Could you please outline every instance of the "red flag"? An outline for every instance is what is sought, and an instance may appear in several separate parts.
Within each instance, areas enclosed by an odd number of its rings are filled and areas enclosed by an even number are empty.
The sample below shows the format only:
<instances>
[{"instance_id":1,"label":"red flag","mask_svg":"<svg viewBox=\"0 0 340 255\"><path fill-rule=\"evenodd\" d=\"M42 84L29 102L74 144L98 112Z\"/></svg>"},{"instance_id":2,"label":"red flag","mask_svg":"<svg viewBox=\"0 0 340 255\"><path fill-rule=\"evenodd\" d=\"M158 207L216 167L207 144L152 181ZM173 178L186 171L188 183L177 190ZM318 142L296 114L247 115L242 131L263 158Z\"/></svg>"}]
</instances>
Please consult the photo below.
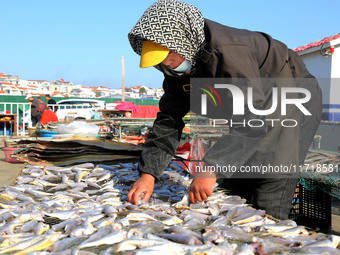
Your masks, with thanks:
<instances>
[{"instance_id":1,"label":"red flag","mask_svg":"<svg viewBox=\"0 0 340 255\"><path fill-rule=\"evenodd\" d=\"M63 82L64 82L64 79L62 78L59 79Z\"/></svg>"}]
</instances>

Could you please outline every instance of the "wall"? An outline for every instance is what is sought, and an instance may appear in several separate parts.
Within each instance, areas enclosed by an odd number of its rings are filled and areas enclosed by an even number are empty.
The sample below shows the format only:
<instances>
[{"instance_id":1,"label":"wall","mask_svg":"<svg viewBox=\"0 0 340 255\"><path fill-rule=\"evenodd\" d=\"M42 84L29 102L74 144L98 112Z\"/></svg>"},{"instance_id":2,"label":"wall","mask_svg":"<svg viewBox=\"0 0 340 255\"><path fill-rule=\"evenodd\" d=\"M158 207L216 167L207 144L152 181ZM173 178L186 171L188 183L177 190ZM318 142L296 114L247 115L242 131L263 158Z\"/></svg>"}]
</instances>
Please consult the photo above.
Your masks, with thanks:
<instances>
[{"instance_id":1,"label":"wall","mask_svg":"<svg viewBox=\"0 0 340 255\"><path fill-rule=\"evenodd\" d=\"M322 90L323 106L323 115L322 119L332 121L340 121L340 40L337 39L323 45L323 47L319 46L305 50L299 53L308 70L318 79L320 86ZM334 53L330 56L323 56L321 52L323 53L322 49L327 50L331 45L335 46Z\"/></svg>"},{"instance_id":2,"label":"wall","mask_svg":"<svg viewBox=\"0 0 340 255\"><path fill-rule=\"evenodd\" d=\"M316 133L316 135L321 135L321 145L320 149L338 152L340 145L340 123L338 122L334 122L330 123L328 122L322 122L319 127Z\"/></svg>"},{"instance_id":3,"label":"wall","mask_svg":"<svg viewBox=\"0 0 340 255\"><path fill-rule=\"evenodd\" d=\"M326 57L321 55L319 50L312 52L302 55L301 56L302 59L310 73L314 76L318 78L329 78L331 77L332 57Z\"/></svg>"}]
</instances>

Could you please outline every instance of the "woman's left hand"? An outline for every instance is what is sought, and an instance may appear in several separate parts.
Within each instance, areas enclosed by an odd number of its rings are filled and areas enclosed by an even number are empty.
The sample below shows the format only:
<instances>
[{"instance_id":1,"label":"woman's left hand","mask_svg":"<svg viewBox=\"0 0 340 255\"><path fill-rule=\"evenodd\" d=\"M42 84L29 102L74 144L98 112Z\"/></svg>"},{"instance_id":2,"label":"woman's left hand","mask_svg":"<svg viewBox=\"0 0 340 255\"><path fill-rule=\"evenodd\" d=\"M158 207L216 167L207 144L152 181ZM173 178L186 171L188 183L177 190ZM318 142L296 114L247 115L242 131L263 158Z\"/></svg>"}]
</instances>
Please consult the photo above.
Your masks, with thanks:
<instances>
[{"instance_id":1,"label":"woman's left hand","mask_svg":"<svg viewBox=\"0 0 340 255\"><path fill-rule=\"evenodd\" d=\"M189 197L191 203L196 203L197 201L201 202L203 201L208 197L212 195L212 192L216 182L216 173L206 172L204 173L197 173L195 177L190 186Z\"/></svg>"}]
</instances>

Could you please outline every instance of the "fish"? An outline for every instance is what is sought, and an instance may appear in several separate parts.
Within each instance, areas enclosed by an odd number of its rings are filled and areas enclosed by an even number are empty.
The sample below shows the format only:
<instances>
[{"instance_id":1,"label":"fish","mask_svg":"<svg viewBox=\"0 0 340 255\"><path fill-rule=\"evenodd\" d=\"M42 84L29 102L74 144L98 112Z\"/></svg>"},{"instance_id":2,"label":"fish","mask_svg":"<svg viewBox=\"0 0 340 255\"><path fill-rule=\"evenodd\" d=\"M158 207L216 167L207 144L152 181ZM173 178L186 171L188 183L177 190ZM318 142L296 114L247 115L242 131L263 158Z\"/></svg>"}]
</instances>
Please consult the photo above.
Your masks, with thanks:
<instances>
[{"instance_id":1,"label":"fish","mask_svg":"<svg viewBox=\"0 0 340 255\"><path fill-rule=\"evenodd\" d=\"M59 241L54 243L51 248L50 251L53 252L58 252L66 250L75 245L80 244L78 243L84 239L83 237L67 237L69 238L65 238Z\"/></svg>"},{"instance_id":2,"label":"fish","mask_svg":"<svg viewBox=\"0 0 340 255\"><path fill-rule=\"evenodd\" d=\"M308 254L312 255L313 254L317 255L321 254L334 255L339 255L340 253L338 249L330 247L318 246L314 247L304 247L297 251L300 252L303 254Z\"/></svg>"},{"instance_id":3,"label":"fish","mask_svg":"<svg viewBox=\"0 0 340 255\"><path fill-rule=\"evenodd\" d=\"M152 255L150 254L158 255L163 253L166 254L170 254L183 255L187 254L187 252L185 248L180 245L179 245L172 243L163 243L165 244L156 245L149 247L141 249L135 252L130 253L134 255L140 255L144 254Z\"/></svg>"},{"instance_id":4,"label":"fish","mask_svg":"<svg viewBox=\"0 0 340 255\"><path fill-rule=\"evenodd\" d=\"M193 253L196 255L201 255L218 254L230 255L235 254L241 254L240 252L236 253L232 247L228 245L217 245L219 246L214 246L204 247L196 249Z\"/></svg>"},{"instance_id":5,"label":"fish","mask_svg":"<svg viewBox=\"0 0 340 255\"><path fill-rule=\"evenodd\" d=\"M171 217L166 219L162 221L163 224L167 226L171 226L176 225L183 222L184 221L179 218L180 217L175 216L173 216Z\"/></svg>"},{"instance_id":6,"label":"fish","mask_svg":"<svg viewBox=\"0 0 340 255\"><path fill-rule=\"evenodd\" d=\"M115 223L113 223L102 228L97 232L92 235L87 239L80 243L79 244L79 248L83 248L88 243L90 243L100 239L118 230L122 229L122 225ZM124 236L124 233L121 234ZM91 246L92 245L88 246L91 247Z\"/></svg>"},{"instance_id":7,"label":"fish","mask_svg":"<svg viewBox=\"0 0 340 255\"><path fill-rule=\"evenodd\" d=\"M30 236L9 236L8 234L8 238L4 239L1 243L1 248L7 247L15 244L18 243L22 242L31 238Z\"/></svg>"},{"instance_id":8,"label":"fish","mask_svg":"<svg viewBox=\"0 0 340 255\"><path fill-rule=\"evenodd\" d=\"M228 254L239 253L258 254L314 252L318 250L334 252L339 242L340 237L312 232L290 220L276 222L267 218L264 211L255 209L239 196L229 195L227 191L215 187L212 196L200 203L190 204L188 198L189 186L193 178L175 163L171 163L159 182L154 185L154 194L149 201L135 205L127 201L127 195L134 180L139 178L138 163L122 163L111 165L93 164L61 167L53 166L34 166L26 165L22 172L24 177L20 176L10 185L6 186L0 193L6 201L0 202L0 254L28 253L37 255L48 254L85 254L94 248L98 254L113 254L119 252L130 252L134 254L154 253L197 254Z\"/></svg>"},{"instance_id":9,"label":"fish","mask_svg":"<svg viewBox=\"0 0 340 255\"><path fill-rule=\"evenodd\" d=\"M125 239L126 239L127 231L122 229L119 229L100 238L96 240L87 242L79 245L78 247L81 248L91 247L95 246L106 245L110 245L121 242L122 241Z\"/></svg>"},{"instance_id":10,"label":"fish","mask_svg":"<svg viewBox=\"0 0 340 255\"><path fill-rule=\"evenodd\" d=\"M246 242L258 242L262 239L260 238L247 233L241 228L235 225L236 226L221 226L217 228L217 231L224 237L222 238L227 238L228 240L232 240Z\"/></svg>"},{"instance_id":11,"label":"fish","mask_svg":"<svg viewBox=\"0 0 340 255\"><path fill-rule=\"evenodd\" d=\"M281 221L276 223L270 224L265 224L258 226L259 227L254 230L256 231L269 232L271 233L276 232L280 232L288 229L297 227L297 225L295 221L287 220L283 221Z\"/></svg>"},{"instance_id":12,"label":"fish","mask_svg":"<svg viewBox=\"0 0 340 255\"><path fill-rule=\"evenodd\" d=\"M0 248L0 254L4 254L17 251L25 250L25 249L33 244L38 242L44 239L44 236L33 236L27 239L9 246Z\"/></svg>"},{"instance_id":13,"label":"fish","mask_svg":"<svg viewBox=\"0 0 340 255\"><path fill-rule=\"evenodd\" d=\"M200 240L201 241L203 241L203 239L201 235L201 234L198 233L184 228L180 226L172 226L168 228L167 227L166 231L173 234L183 234L193 236Z\"/></svg>"},{"instance_id":14,"label":"fish","mask_svg":"<svg viewBox=\"0 0 340 255\"><path fill-rule=\"evenodd\" d=\"M76 216L80 213L78 211L73 209L74 210L57 210L49 212L43 211L43 214L52 217L59 218L61 220L66 220L68 219L78 217Z\"/></svg>"},{"instance_id":15,"label":"fish","mask_svg":"<svg viewBox=\"0 0 340 255\"><path fill-rule=\"evenodd\" d=\"M196 228L198 227L206 224L206 221L203 219L198 219L194 217L196 216L187 216L185 219L185 223L183 225L184 227L191 228Z\"/></svg>"},{"instance_id":16,"label":"fish","mask_svg":"<svg viewBox=\"0 0 340 255\"><path fill-rule=\"evenodd\" d=\"M145 213L137 212L139 213L135 212L137 213L130 213L125 217L129 220L136 221L158 221L155 218ZM164 222L163 223L164 225Z\"/></svg>"},{"instance_id":17,"label":"fish","mask_svg":"<svg viewBox=\"0 0 340 255\"><path fill-rule=\"evenodd\" d=\"M157 222L152 222L148 223L144 222L138 222L137 224L133 225L130 226L130 230L132 229L136 229L140 231L143 231L143 233L150 233L154 231L160 231L164 230L164 224L160 221L155 221Z\"/></svg>"},{"instance_id":18,"label":"fish","mask_svg":"<svg viewBox=\"0 0 340 255\"><path fill-rule=\"evenodd\" d=\"M45 249L51 246L54 242L58 240L61 234L59 233L53 233L55 234L47 235L43 236L43 238L27 247L25 249L15 253L13 254L18 255L25 255L30 253L34 251L40 251Z\"/></svg>"},{"instance_id":19,"label":"fish","mask_svg":"<svg viewBox=\"0 0 340 255\"><path fill-rule=\"evenodd\" d=\"M168 239L177 243L187 244L188 245L197 245L202 244L202 242L199 237L198 239L197 237L190 234L159 234L157 235L163 238Z\"/></svg>"},{"instance_id":20,"label":"fish","mask_svg":"<svg viewBox=\"0 0 340 255\"><path fill-rule=\"evenodd\" d=\"M309 235L309 233L305 228L304 226L299 226L295 227L287 229L277 232L270 233L272 234L270 235L277 236L292 236L305 235Z\"/></svg>"},{"instance_id":21,"label":"fish","mask_svg":"<svg viewBox=\"0 0 340 255\"><path fill-rule=\"evenodd\" d=\"M340 242L340 237L335 235L331 235L322 240L318 240L318 241L312 243L305 246L304 247L304 248L317 247L326 247L337 248L339 246Z\"/></svg>"},{"instance_id":22,"label":"fish","mask_svg":"<svg viewBox=\"0 0 340 255\"><path fill-rule=\"evenodd\" d=\"M158 245L161 245L166 243L168 242L160 240L154 239L146 239L130 238L118 243L112 251L115 253L119 252L135 250L136 249L141 249Z\"/></svg>"},{"instance_id":23,"label":"fish","mask_svg":"<svg viewBox=\"0 0 340 255\"><path fill-rule=\"evenodd\" d=\"M24 192L26 193L33 196L37 198L47 198L45 197L53 196L53 194L41 191L39 191L32 189L28 189Z\"/></svg>"}]
</instances>

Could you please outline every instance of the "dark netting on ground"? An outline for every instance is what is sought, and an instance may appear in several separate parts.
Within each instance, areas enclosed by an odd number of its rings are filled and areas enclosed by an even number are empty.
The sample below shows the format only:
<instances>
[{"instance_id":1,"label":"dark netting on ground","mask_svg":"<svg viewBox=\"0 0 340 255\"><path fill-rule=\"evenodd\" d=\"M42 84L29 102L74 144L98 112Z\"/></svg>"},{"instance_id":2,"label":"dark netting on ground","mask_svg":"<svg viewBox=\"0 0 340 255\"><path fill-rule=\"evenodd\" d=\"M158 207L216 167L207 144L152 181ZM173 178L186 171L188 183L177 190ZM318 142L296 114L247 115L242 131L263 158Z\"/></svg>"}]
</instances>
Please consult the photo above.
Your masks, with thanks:
<instances>
[{"instance_id":1,"label":"dark netting on ground","mask_svg":"<svg viewBox=\"0 0 340 255\"><path fill-rule=\"evenodd\" d=\"M340 199L340 175L339 171L340 165L340 154L338 153L320 150L313 149L308 152L303 168L301 172L300 184L304 186L305 189L313 191L319 189L326 193L327 193L336 198Z\"/></svg>"}]
</instances>

